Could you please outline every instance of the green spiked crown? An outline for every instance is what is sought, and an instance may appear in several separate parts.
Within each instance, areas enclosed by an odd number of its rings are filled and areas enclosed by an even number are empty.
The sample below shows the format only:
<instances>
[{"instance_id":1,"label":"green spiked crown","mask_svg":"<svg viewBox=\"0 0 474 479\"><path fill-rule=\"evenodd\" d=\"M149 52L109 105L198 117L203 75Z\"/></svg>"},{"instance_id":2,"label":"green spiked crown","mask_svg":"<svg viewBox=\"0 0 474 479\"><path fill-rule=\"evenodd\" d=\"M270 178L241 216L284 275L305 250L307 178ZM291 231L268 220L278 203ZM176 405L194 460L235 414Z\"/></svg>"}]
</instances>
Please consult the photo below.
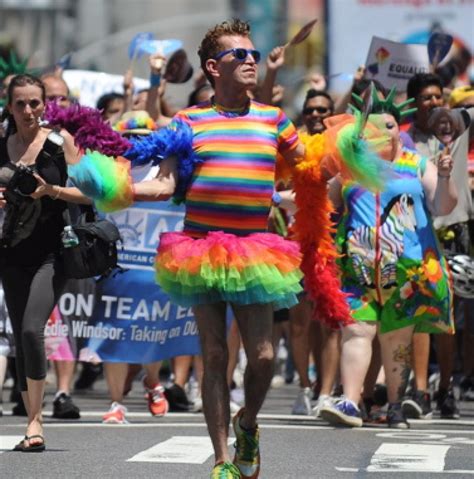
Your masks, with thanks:
<instances>
[{"instance_id":1,"label":"green spiked crown","mask_svg":"<svg viewBox=\"0 0 474 479\"><path fill-rule=\"evenodd\" d=\"M14 52L10 51L9 57L8 61L7 61L0 57L0 81L4 80L8 75L15 74L20 74L29 73L27 67L28 59L22 60L16 56Z\"/></svg>"},{"instance_id":2,"label":"green spiked crown","mask_svg":"<svg viewBox=\"0 0 474 479\"><path fill-rule=\"evenodd\" d=\"M414 101L414 99L409 99L396 105L393 101L396 94L396 90L394 86L385 99L379 99L375 88L372 89L372 105L370 109L370 114L377 114L386 113L392 115L398 123L405 117L417 111L417 108L403 109L408 105ZM358 95L353 93L352 96L356 103L356 109L361 111L364 107L364 99Z\"/></svg>"}]
</instances>

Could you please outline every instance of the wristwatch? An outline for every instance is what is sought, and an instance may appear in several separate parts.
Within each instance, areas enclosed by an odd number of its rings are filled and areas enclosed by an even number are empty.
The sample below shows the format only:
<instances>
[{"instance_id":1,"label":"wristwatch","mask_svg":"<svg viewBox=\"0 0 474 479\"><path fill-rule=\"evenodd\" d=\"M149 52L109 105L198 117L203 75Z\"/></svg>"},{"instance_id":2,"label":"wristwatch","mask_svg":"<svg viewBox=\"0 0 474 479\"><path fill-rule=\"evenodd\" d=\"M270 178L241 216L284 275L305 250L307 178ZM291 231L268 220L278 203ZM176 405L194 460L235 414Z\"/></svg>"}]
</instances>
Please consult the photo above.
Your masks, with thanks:
<instances>
[{"instance_id":1,"label":"wristwatch","mask_svg":"<svg viewBox=\"0 0 474 479\"><path fill-rule=\"evenodd\" d=\"M63 146L64 144L64 137L59 133L53 130L49 133L47 138L54 144L57 146Z\"/></svg>"}]
</instances>

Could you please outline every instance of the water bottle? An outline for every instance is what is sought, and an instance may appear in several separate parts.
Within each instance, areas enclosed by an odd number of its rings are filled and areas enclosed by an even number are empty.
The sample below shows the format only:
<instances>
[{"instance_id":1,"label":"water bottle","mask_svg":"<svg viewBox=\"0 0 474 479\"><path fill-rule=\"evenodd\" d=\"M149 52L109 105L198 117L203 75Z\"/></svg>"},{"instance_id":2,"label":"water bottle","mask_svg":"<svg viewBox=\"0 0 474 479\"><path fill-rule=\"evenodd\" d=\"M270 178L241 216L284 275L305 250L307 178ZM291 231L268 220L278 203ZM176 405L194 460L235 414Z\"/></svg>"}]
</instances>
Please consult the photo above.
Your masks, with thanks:
<instances>
[{"instance_id":1,"label":"water bottle","mask_svg":"<svg viewBox=\"0 0 474 479\"><path fill-rule=\"evenodd\" d=\"M79 244L79 239L75 232L74 231L71 225L67 225L66 227L65 225L62 235L62 243L64 248L68 248L76 246Z\"/></svg>"}]
</instances>

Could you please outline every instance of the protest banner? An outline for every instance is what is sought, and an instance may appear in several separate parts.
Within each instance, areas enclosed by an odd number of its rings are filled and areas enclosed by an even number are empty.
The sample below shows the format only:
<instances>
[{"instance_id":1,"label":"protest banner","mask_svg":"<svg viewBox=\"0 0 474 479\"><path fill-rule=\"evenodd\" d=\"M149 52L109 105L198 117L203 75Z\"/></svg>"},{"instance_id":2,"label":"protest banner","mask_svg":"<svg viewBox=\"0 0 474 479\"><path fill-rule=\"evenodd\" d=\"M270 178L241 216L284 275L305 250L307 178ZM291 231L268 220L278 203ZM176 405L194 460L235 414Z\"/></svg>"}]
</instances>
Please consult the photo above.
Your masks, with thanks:
<instances>
[{"instance_id":1,"label":"protest banner","mask_svg":"<svg viewBox=\"0 0 474 479\"><path fill-rule=\"evenodd\" d=\"M429 61L427 49L425 45L413 44L407 44L395 42L379 37L373 37L370 46L366 62L366 78L380 81L387 89L394 87L399 91L405 91L408 80L414 75L418 73L425 73L429 72Z\"/></svg>"},{"instance_id":2,"label":"protest banner","mask_svg":"<svg viewBox=\"0 0 474 479\"><path fill-rule=\"evenodd\" d=\"M97 101L103 94L115 92L123 94L123 83L124 79L123 75L117 75L99 72L84 70L64 70L63 76L70 90L72 96L78 99L82 106L96 107ZM141 78L133 78L134 87L136 91L143 89L149 88L149 81Z\"/></svg>"}]
</instances>

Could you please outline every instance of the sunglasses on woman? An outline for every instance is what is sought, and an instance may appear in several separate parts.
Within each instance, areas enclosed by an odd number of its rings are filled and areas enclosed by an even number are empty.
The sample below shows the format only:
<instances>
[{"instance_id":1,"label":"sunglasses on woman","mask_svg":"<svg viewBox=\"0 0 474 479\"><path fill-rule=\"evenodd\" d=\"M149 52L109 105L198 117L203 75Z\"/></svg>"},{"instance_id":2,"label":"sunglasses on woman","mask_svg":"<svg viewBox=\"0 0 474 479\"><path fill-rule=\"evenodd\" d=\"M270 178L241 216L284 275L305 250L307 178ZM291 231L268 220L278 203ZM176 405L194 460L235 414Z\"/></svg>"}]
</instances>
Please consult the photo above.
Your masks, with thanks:
<instances>
[{"instance_id":1,"label":"sunglasses on woman","mask_svg":"<svg viewBox=\"0 0 474 479\"><path fill-rule=\"evenodd\" d=\"M241 62L243 62L247 59L248 55L251 55L256 63L258 64L261 58L261 53L257 50L251 50L243 48L234 48L225 50L217 54L213 59L217 60L230 53L232 53L235 59Z\"/></svg>"}]
</instances>

